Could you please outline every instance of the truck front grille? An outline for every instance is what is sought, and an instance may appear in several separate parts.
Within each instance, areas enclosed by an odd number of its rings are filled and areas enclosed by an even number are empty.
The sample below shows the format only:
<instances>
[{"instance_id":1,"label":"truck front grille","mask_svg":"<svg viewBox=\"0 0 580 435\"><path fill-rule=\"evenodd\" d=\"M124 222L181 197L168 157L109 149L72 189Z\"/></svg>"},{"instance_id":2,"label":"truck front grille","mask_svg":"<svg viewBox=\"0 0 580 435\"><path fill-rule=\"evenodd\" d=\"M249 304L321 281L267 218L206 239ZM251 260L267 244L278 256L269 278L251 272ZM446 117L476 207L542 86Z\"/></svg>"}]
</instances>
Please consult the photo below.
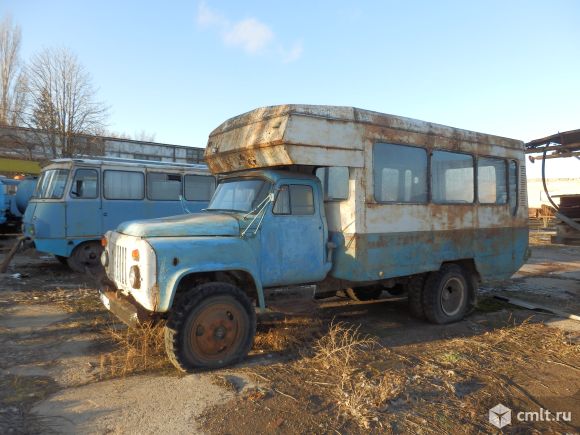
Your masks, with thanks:
<instances>
[{"instance_id":1,"label":"truck front grille","mask_svg":"<svg viewBox=\"0 0 580 435\"><path fill-rule=\"evenodd\" d=\"M114 280L119 283L126 285L127 283L127 275L126 260L127 248L122 246L117 245L115 246L114 263Z\"/></svg>"}]
</instances>

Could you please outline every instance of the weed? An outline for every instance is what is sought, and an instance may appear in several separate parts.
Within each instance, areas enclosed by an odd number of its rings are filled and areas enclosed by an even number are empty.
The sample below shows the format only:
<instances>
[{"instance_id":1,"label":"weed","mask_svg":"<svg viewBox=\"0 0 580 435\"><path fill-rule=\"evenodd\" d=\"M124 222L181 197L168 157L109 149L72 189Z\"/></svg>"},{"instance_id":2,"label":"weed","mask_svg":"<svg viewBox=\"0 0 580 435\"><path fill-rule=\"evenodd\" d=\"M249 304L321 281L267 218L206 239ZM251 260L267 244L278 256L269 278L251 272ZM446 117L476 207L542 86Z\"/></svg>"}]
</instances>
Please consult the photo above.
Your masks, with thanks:
<instances>
[{"instance_id":1,"label":"weed","mask_svg":"<svg viewBox=\"0 0 580 435\"><path fill-rule=\"evenodd\" d=\"M112 324L104 330L109 339L117 349L110 353L101 356L100 363L101 377L105 378L123 376L140 372L155 370L172 366L166 356L164 345L164 324L160 322L155 324L149 323L144 324L137 328L126 328L118 324Z\"/></svg>"}]
</instances>

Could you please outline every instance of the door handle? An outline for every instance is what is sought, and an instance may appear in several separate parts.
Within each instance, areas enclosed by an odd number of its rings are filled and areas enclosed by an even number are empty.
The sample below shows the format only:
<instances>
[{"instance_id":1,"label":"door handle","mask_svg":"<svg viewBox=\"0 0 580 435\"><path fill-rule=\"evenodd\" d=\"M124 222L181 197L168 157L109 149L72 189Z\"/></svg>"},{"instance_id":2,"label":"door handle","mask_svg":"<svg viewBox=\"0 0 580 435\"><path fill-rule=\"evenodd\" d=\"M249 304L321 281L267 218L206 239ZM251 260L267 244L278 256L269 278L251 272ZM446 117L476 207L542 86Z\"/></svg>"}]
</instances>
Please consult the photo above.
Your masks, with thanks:
<instances>
[{"instance_id":1,"label":"door handle","mask_svg":"<svg viewBox=\"0 0 580 435\"><path fill-rule=\"evenodd\" d=\"M108 216L108 213L107 212L103 212L103 216L106 216L104 217Z\"/></svg>"}]
</instances>

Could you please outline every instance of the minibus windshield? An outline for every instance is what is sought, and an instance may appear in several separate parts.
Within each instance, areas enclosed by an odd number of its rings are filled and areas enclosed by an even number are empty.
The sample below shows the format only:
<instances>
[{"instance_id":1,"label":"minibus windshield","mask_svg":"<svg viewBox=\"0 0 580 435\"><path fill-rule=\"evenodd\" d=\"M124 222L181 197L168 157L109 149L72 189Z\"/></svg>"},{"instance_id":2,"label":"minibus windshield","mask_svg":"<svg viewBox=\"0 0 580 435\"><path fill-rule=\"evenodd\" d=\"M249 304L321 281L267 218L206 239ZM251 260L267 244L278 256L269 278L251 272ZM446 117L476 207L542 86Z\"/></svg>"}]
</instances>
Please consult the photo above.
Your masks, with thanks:
<instances>
[{"instance_id":1,"label":"minibus windshield","mask_svg":"<svg viewBox=\"0 0 580 435\"><path fill-rule=\"evenodd\" d=\"M249 212L255 209L264 199L270 190L271 184L265 180L259 179L235 179L223 181L219 184L209 205L207 210L214 210L238 212Z\"/></svg>"},{"instance_id":2,"label":"minibus windshield","mask_svg":"<svg viewBox=\"0 0 580 435\"><path fill-rule=\"evenodd\" d=\"M63 197L64 191L69 173L69 169L49 169L42 173L38 182L35 192L33 196L40 199L59 199Z\"/></svg>"}]
</instances>

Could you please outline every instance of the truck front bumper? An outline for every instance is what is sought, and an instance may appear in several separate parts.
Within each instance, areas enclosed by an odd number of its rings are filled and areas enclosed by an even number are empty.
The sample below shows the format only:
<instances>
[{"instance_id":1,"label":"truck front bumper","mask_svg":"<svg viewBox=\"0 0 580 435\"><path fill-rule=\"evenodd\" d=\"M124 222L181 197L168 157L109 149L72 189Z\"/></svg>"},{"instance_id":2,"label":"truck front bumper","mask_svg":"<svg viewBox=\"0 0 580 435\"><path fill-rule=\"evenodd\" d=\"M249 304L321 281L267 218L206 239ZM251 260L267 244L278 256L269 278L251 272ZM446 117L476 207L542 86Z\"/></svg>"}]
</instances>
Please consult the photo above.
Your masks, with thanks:
<instances>
[{"instance_id":1,"label":"truck front bumper","mask_svg":"<svg viewBox=\"0 0 580 435\"><path fill-rule=\"evenodd\" d=\"M145 323L155 321L157 316L141 307L132 297L124 295L116 289L113 283L107 280L103 280L99 285L99 295L102 303L109 311L130 327L137 327Z\"/></svg>"}]
</instances>

